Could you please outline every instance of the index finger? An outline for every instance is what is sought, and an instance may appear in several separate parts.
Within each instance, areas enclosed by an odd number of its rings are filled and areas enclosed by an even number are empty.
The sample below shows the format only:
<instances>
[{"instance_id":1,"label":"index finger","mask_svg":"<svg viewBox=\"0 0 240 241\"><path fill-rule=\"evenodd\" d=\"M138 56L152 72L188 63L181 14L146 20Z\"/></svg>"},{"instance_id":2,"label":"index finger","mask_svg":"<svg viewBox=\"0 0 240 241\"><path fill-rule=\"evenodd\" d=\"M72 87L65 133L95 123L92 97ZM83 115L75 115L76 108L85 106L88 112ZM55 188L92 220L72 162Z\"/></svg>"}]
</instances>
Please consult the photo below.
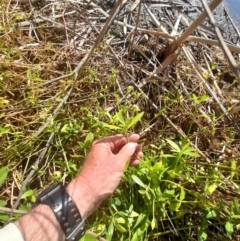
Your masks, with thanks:
<instances>
[{"instance_id":1,"label":"index finger","mask_svg":"<svg viewBox=\"0 0 240 241\"><path fill-rule=\"evenodd\" d=\"M118 153L119 150L125 145L129 142L137 142L139 140L140 136L137 134L132 134L125 136L121 134L117 134L119 135L111 136L107 137L93 143L94 145L99 144L107 144L110 148L110 149L114 154Z\"/></svg>"}]
</instances>

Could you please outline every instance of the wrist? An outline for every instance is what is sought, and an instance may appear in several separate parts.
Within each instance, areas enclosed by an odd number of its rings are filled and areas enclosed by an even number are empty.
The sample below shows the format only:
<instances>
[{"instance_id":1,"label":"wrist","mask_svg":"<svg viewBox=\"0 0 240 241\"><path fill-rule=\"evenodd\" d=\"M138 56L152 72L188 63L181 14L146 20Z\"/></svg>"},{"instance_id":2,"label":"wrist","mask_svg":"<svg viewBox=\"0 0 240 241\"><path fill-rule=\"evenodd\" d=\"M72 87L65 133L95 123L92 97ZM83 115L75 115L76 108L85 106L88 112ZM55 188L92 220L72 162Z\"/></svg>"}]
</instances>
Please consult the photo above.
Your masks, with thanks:
<instances>
[{"instance_id":1,"label":"wrist","mask_svg":"<svg viewBox=\"0 0 240 241\"><path fill-rule=\"evenodd\" d=\"M93 197L93 194L91 190L87 184L84 178L80 176L79 176L73 180L67 187L66 190L71 197L75 203L83 219L84 220L88 218L94 211L95 210L97 205Z\"/></svg>"},{"instance_id":2,"label":"wrist","mask_svg":"<svg viewBox=\"0 0 240 241\"><path fill-rule=\"evenodd\" d=\"M32 237L36 237L36 240L59 240L57 241L63 240L64 235L63 230L69 238L72 234L72 230L68 231L64 230L65 224L61 227L59 218L61 219L62 211L57 214L52 210L51 206L57 205L57 207L61 207L61 200L66 198L68 197L64 193L61 199L61 194L63 190L60 185L53 185L50 189L46 189L44 192L39 195L37 202L45 204L39 204L39 205L15 223L21 232L23 236L25 241L29 241L32 240ZM75 179L66 189L67 193L69 194L76 205L81 215L82 220L85 220L92 212L94 206L91 195L86 185L78 179ZM70 220L66 222L66 223L76 230L84 229L82 225L76 223L76 227L72 225L72 221L70 217L69 212L64 216L66 220ZM51 197L47 198L48 193L50 193ZM71 213L75 212L70 207ZM65 204L71 206L71 200L69 204ZM55 198L56 202L52 203ZM56 234L53 237L52 233ZM58 219L57 218L55 215L57 215Z\"/></svg>"}]
</instances>

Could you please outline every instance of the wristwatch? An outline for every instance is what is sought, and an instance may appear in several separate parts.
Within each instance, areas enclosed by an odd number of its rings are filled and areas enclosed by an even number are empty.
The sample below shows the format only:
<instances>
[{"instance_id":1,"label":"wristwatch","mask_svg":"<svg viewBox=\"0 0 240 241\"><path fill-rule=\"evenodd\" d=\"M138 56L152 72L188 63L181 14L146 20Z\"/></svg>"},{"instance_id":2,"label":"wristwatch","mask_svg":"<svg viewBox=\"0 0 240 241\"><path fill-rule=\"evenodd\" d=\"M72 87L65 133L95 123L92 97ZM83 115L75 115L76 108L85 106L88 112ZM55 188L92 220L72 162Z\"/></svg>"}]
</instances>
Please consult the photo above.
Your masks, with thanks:
<instances>
[{"instance_id":1,"label":"wristwatch","mask_svg":"<svg viewBox=\"0 0 240 241\"><path fill-rule=\"evenodd\" d=\"M66 241L77 241L84 235L85 231L84 226L85 228L85 223L81 216L81 215L76 205L72 199L66 191L65 187L61 184L55 184L48 188L41 193L37 198L36 203L39 204L44 204L50 206L59 222L62 229L65 234Z\"/></svg>"}]
</instances>

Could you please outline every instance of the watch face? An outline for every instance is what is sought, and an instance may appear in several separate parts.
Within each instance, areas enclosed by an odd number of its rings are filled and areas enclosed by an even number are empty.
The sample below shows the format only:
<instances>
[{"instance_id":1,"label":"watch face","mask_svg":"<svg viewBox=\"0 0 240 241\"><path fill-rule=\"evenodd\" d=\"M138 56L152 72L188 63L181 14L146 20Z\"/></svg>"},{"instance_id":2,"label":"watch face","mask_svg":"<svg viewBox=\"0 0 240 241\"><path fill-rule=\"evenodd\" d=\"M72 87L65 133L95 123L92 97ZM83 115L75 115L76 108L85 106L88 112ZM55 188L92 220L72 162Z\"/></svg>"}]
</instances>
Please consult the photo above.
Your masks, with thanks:
<instances>
[{"instance_id":1,"label":"watch face","mask_svg":"<svg viewBox=\"0 0 240 241\"><path fill-rule=\"evenodd\" d=\"M78 209L76 205L72 199L66 191L65 187L62 185L57 183L43 191L38 197L37 199L37 203L45 204L46 205L50 206L59 222L66 237L66 241L78 241L84 234L84 222Z\"/></svg>"}]
</instances>

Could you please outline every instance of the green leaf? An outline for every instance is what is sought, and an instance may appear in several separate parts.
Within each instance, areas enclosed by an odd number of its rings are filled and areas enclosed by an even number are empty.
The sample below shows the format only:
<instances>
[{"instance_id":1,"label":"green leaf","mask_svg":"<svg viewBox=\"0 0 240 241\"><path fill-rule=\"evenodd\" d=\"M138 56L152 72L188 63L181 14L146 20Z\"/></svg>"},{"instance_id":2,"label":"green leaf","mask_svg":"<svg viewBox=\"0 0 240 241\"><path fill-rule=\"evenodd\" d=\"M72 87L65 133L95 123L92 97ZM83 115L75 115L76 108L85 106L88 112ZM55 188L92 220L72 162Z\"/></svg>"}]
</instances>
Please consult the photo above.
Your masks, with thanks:
<instances>
[{"instance_id":1,"label":"green leaf","mask_svg":"<svg viewBox=\"0 0 240 241\"><path fill-rule=\"evenodd\" d=\"M86 143L87 144L92 142L94 138L94 136L92 132L88 133L84 141L84 143Z\"/></svg>"},{"instance_id":2,"label":"green leaf","mask_svg":"<svg viewBox=\"0 0 240 241\"><path fill-rule=\"evenodd\" d=\"M146 188L146 186L137 176L133 175L131 175L131 177L134 181L136 183L141 186L141 187Z\"/></svg>"},{"instance_id":3,"label":"green leaf","mask_svg":"<svg viewBox=\"0 0 240 241\"><path fill-rule=\"evenodd\" d=\"M28 211L30 211L32 208L32 204L31 206L30 202L25 202L25 203L20 205L19 208L19 210Z\"/></svg>"},{"instance_id":4,"label":"green leaf","mask_svg":"<svg viewBox=\"0 0 240 241\"><path fill-rule=\"evenodd\" d=\"M139 214L137 212L133 211L132 211L129 216L129 218L134 218L139 216Z\"/></svg>"},{"instance_id":5,"label":"green leaf","mask_svg":"<svg viewBox=\"0 0 240 241\"><path fill-rule=\"evenodd\" d=\"M184 200L185 198L186 193L184 189L185 188L181 188L180 195L179 200L180 198L180 201Z\"/></svg>"},{"instance_id":6,"label":"green leaf","mask_svg":"<svg viewBox=\"0 0 240 241\"><path fill-rule=\"evenodd\" d=\"M162 161L160 161L158 162L153 166L153 170L156 172L161 170L166 168L164 167Z\"/></svg>"},{"instance_id":7,"label":"green leaf","mask_svg":"<svg viewBox=\"0 0 240 241\"><path fill-rule=\"evenodd\" d=\"M113 222L111 222L108 228L107 234L106 235L106 239L107 241L111 241L113 236L114 231L114 227Z\"/></svg>"},{"instance_id":8,"label":"green leaf","mask_svg":"<svg viewBox=\"0 0 240 241\"><path fill-rule=\"evenodd\" d=\"M200 103L203 102L207 101L209 98L209 96L208 95L204 95L199 98Z\"/></svg>"},{"instance_id":9,"label":"green leaf","mask_svg":"<svg viewBox=\"0 0 240 241\"><path fill-rule=\"evenodd\" d=\"M168 175L172 178L175 178L176 174L177 173L173 170L169 170L168 172L167 170Z\"/></svg>"},{"instance_id":10,"label":"green leaf","mask_svg":"<svg viewBox=\"0 0 240 241\"><path fill-rule=\"evenodd\" d=\"M203 230L201 229L198 234L198 241L203 241L207 240L207 233Z\"/></svg>"},{"instance_id":11,"label":"green leaf","mask_svg":"<svg viewBox=\"0 0 240 241\"><path fill-rule=\"evenodd\" d=\"M0 207L4 207L7 203L6 201L2 200L0 200Z\"/></svg>"},{"instance_id":12,"label":"green leaf","mask_svg":"<svg viewBox=\"0 0 240 241\"><path fill-rule=\"evenodd\" d=\"M0 108L1 108L8 104L10 102L8 100L3 98L4 97L0 97Z\"/></svg>"},{"instance_id":13,"label":"green leaf","mask_svg":"<svg viewBox=\"0 0 240 241\"><path fill-rule=\"evenodd\" d=\"M210 64L212 70L213 70L217 69L218 65L216 64L218 63L212 62Z\"/></svg>"},{"instance_id":14,"label":"green leaf","mask_svg":"<svg viewBox=\"0 0 240 241\"><path fill-rule=\"evenodd\" d=\"M215 210L211 210L211 212L210 210L206 216L207 219L216 218L217 216L217 214Z\"/></svg>"},{"instance_id":15,"label":"green leaf","mask_svg":"<svg viewBox=\"0 0 240 241\"><path fill-rule=\"evenodd\" d=\"M157 225L157 222L155 218L153 218L151 222L151 227L153 231Z\"/></svg>"},{"instance_id":16,"label":"green leaf","mask_svg":"<svg viewBox=\"0 0 240 241\"><path fill-rule=\"evenodd\" d=\"M122 217L117 217L119 218L115 218L115 222L118 223L125 224L126 222L126 220Z\"/></svg>"},{"instance_id":17,"label":"green leaf","mask_svg":"<svg viewBox=\"0 0 240 241\"><path fill-rule=\"evenodd\" d=\"M206 192L207 194L211 194L216 190L217 186L215 183L211 185L207 188Z\"/></svg>"},{"instance_id":18,"label":"green leaf","mask_svg":"<svg viewBox=\"0 0 240 241\"><path fill-rule=\"evenodd\" d=\"M238 213L239 211L239 204L237 199L234 199L232 202L233 208L232 212L234 213Z\"/></svg>"},{"instance_id":19,"label":"green leaf","mask_svg":"<svg viewBox=\"0 0 240 241\"><path fill-rule=\"evenodd\" d=\"M141 240L141 238L144 233L148 227L150 225L146 222L142 224L133 235L132 239L130 240L133 241L137 241Z\"/></svg>"},{"instance_id":20,"label":"green leaf","mask_svg":"<svg viewBox=\"0 0 240 241\"><path fill-rule=\"evenodd\" d=\"M175 158L176 156L175 157L176 153L175 155L173 154L162 154L161 157L170 158Z\"/></svg>"},{"instance_id":21,"label":"green leaf","mask_svg":"<svg viewBox=\"0 0 240 241\"><path fill-rule=\"evenodd\" d=\"M116 120L120 122L123 126L126 124L121 111L120 111L117 113L116 113L115 117L116 115Z\"/></svg>"},{"instance_id":22,"label":"green leaf","mask_svg":"<svg viewBox=\"0 0 240 241\"><path fill-rule=\"evenodd\" d=\"M85 234L80 240L81 241L97 241L100 240L96 238L89 234Z\"/></svg>"},{"instance_id":23,"label":"green leaf","mask_svg":"<svg viewBox=\"0 0 240 241\"><path fill-rule=\"evenodd\" d=\"M120 224L118 223L113 224L115 225L116 229L122 233L128 232L127 231L127 229Z\"/></svg>"},{"instance_id":24,"label":"green leaf","mask_svg":"<svg viewBox=\"0 0 240 241\"><path fill-rule=\"evenodd\" d=\"M4 213L1 213L0 211L0 220L4 221L8 221L9 219L9 215Z\"/></svg>"},{"instance_id":25,"label":"green leaf","mask_svg":"<svg viewBox=\"0 0 240 241\"><path fill-rule=\"evenodd\" d=\"M21 197L22 199L26 199L27 197L31 197L34 193L34 191L30 189L31 190L26 191Z\"/></svg>"},{"instance_id":26,"label":"green leaf","mask_svg":"<svg viewBox=\"0 0 240 241\"><path fill-rule=\"evenodd\" d=\"M115 205L118 206L120 206L122 204L121 200L117 197L116 196L113 200Z\"/></svg>"},{"instance_id":27,"label":"green leaf","mask_svg":"<svg viewBox=\"0 0 240 241\"><path fill-rule=\"evenodd\" d=\"M138 218L135 224L133 229L134 229L145 219L146 215L141 213L138 217Z\"/></svg>"},{"instance_id":28,"label":"green leaf","mask_svg":"<svg viewBox=\"0 0 240 241\"><path fill-rule=\"evenodd\" d=\"M10 132L10 128L9 125L4 125L6 126L0 125L0 137L1 137L5 134L9 133Z\"/></svg>"},{"instance_id":29,"label":"green leaf","mask_svg":"<svg viewBox=\"0 0 240 241\"><path fill-rule=\"evenodd\" d=\"M232 184L238 191L240 194L240 189L239 185L238 185L234 182L232 182Z\"/></svg>"},{"instance_id":30,"label":"green leaf","mask_svg":"<svg viewBox=\"0 0 240 241\"><path fill-rule=\"evenodd\" d=\"M164 194L166 194L170 195L175 196L175 190L173 189L169 189L171 190L166 189L164 192Z\"/></svg>"},{"instance_id":31,"label":"green leaf","mask_svg":"<svg viewBox=\"0 0 240 241\"><path fill-rule=\"evenodd\" d=\"M199 157L200 155L198 153L194 152L192 148L190 149L186 150L181 154L193 157Z\"/></svg>"},{"instance_id":32,"label":"green leaf","mask_svg":"<svg viewBox=\"0 0 240 241\"><path fill-rule=\"evenodd\" d=\"M169 205L169 209L173 211L178 211L181 205L181 202L174 202Z\"/></svg>"},{"instance_id":33,"label":"green leaf","mask_svg":"<svg viewBox=\"0 0 240 241\"><path fill-rule=\"evenodd\" d=\"M228 235L231 235L233 232L234 231L233 224L229 222L226 222L225 227L225 229Z\"/></svg>"},{"instance_id":34,"label":"green leaf","mask_svg":"<svg viewBox=\"0 0 240 241\"><path fill-rule=\"evenodd\" d=\"M193 93L191 94L190 95L190 99L194 100L195 103L198 103L198 99L196 95Z\"/></svg>"},{"instance_id":35,"label":"green leaf","mask_svg":"<svg viewBox=\"0 0 240 241\"><path fill-rule=\"evenodd\" d=\"M182 152L186 151L184 150L189 150L193 151L193 148L190 147L190 143L188 143L184 144L181 148Z\"/></svg>"},{"instance_id":36,"label":"green leaf","mask_svg":"<svg viewBox=\"0 0 240 241\"><path fill-rule=\"evenodd\" d=\"M207 80L209 76L210 75L206 72L202 72L202 74L203 78Z\"/></svg>"},{"instance_id":37,"label":"green leaf","mask_svg":"<svg viewBox=\"0 0 240 241\"><path fill-rule=\"evenodd\" d=\"M121 130L122 128L118 126L112 125L106 123L102 123L103 125L103 127L113 130Z\"/></svg>"},{"instance_id":38,"label":"green leaf","mask_svg":"<svg viewBox=\"0 0 240 241\"><path fill-rule=\"evenodd\" d=\"M126 128L127 130L133 126L138 122L140 121L144 114L144 112L140 112L142 113L139 113L134 117L128 120L127 123Z\"/></svg>"},{"instance_id":39,"label":"green leaf","mask_svg":"<svg viewBox=\"0 0 240 241\"><path fill-rule=\"evenodd\" d=\"M231 180L236 174L236 167L237 169L236 161L235 160L231 160L231 170L232 168L231 173Z\"/></svg>"},{"instance_id":40,"label":"green leaf","mask_svg":"<svg viewBox=\"0 0 240 241\"><path fill-rule=\"evenodd\" d=\"M113 120L112 117L109 112L105 112L105 113L112 123Z\"/></svg>"},{"instance_id":41,"label":"green leaf","mask_svg":"<svg viewBox=\"0 0 240 241\"><path fill-rule=\"evenodd\" d=\"M178 145L174 142L168 139L166 140L171 147L172 147L175 152L180 152L180 149Z\"/></svg>"},{"instance_id":42,"label":"green leaf","mask_svg":"<svg viewBox=\"0 0 240 241\"><path fill-rule=\"evenodd\" d=\"M7 177L9 169L8 170L8 166L5 166L1 168L0 171L0 187L1 187Z\"/></svg>"}]
</instances>

